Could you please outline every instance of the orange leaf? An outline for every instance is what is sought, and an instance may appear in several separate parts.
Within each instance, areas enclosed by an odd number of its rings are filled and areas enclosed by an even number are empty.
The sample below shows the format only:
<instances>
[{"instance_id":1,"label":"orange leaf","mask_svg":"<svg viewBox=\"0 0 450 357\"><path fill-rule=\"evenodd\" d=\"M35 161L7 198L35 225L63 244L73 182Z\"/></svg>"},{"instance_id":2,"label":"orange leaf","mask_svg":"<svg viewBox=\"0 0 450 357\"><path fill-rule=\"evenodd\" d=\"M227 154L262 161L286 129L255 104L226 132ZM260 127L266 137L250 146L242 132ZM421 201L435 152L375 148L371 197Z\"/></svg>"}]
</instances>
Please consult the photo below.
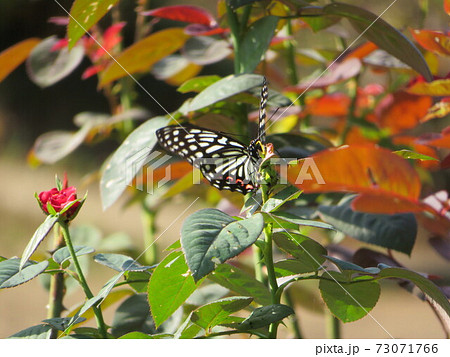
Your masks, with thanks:
<instances>
[{"instance_id":1,"label":"orange leaf","mask_svg":"<svg viewBox=\"0 0 450 357\"><path fill-rule=\"evenodd\" d=\"M368 144L364 145L346 145L341 147L324 150L304 160L300 160L300 164L287 169L287 179L293 184L306 193L315 192L332 192L330 191L364 193L380 197L398 198L400 203L404 200L416 202L421 190L421 184L418 175L406 160L388 150L374 145Z\"/></svg>"},{"instance_id":2,"label":"orange leaf","mask_svg":"<svg viewBox=\"0 0 450 357\"><path fill-rule=\"evenodd\" d=\"M450 15L450 0L444 0L444 9L447 14Z\"/></svg>"},{"instance_id":3,"label":"orange leaf","mask_svg":"<svg viewBox=\"0 0 450 357\"><path fill-rule=\"evenodd\" d=\"M392 214L404 212L420 212L424 210L420 202L402 198L403 197L397 197L384 195L384 196L368 194L362 194L354 199L352 203L352 207L354 210L378 214Z\"/></svg>"},{"instance_id":4,"label":"orange leaf","mask_svg":"<svg viewBox=\"0 0 450 357\"><path fill-rule=\"evenodd\" d=\"M126 49L118 56L116 57L116 61L111 62L102 74L99 86L102 87L113 81L133 73L140 72L144 72L149 70L153 64L181 48L189 37L184 32L182 28L170 28L155 33L145 38Z\"/></svg>"},{"instance_id":5,"label":"orange leaf","mask_svg":"<svg viewBox=\"0 0 450 357\"><path fill-rule=\"evenodd\" d=\"M193 170L192 166L188 162L184 161L180 161L168 165L171 167L165 166L159 167L153 170L151 175L137 175L133 182L133 186L142 187L142 184L148 185L147 179L150 178L152 179L151 185L159 182L168 175L171 181L179 179L187 174ZM147 167L146 170L152 170Z\"/></svg>"},{"instance_id":6,"label":"orange leaf","mask_svg":"<svg viewBox=\"0 0 450 357\"><path fill-rule=\"evenodd\" d=\"M403 92L398 92L393 94L393 100L391 104L382 111L379 125L383 128L389 128L393 134L401 132L401 131L415 127L427 113L432 104L432 99L428 96L418 96Z\"/></svg>"},{"instance_id":7,"label":"orange leaf","mask_svg":"<svg viewBox=\"0 0 450 357\"><path fill-rule=\"evenodd\" d=\"M0 53L0 82L5 78L21 64L29 55L31 51L41 40L37 38L31 38L20 42L6 49Z\"/></svg>"},{"instance_id":8,"label":"orange leaf","mask_svg":"<svg viewBox=\"0 0 450 357\"><path fill-rule=\"evenodd\" d=\"M450 56L450 37L443 33L439 31L423 30L415 30L409 29L416 42L417 42L425 49L438 54L446 56Z\"/></svg>"},{"instance_id":9,"label":"orange leaf","mask_svg":"<svg viewBox=\"0 0 450 357\"><path fill-rule=\"evenodd\" d=\"M374 51L379 48L379 47L372 42L367 42L359 46L349 54L346 58L355 58L362 59L367 56Z\"/></svg>"},{"instance_id":10,"label":"orange leaf","mask_svg":"<svg viewBox=\"0 0 450 357\"><path fill-rule=\"evenodd\" d=\"M306 98L306 110L309 114L313 115L322 116L347 116L348 110L350 103L350 98L346 95L342 93L332 93L334 94L327 95L317 98Z\"/></svg>"},{"instance_id":11,"label":"orange leaf","mask_svg":"<svg viewBox=\"0 0 450 357\"><path fill-rule=\"evenodd\" d=\"M435 80L431 82L417 82L405 90L409 93L418 95L441 96L450 96L450 79L438 79L440 80Z\"/></svg>"}]
</instances>

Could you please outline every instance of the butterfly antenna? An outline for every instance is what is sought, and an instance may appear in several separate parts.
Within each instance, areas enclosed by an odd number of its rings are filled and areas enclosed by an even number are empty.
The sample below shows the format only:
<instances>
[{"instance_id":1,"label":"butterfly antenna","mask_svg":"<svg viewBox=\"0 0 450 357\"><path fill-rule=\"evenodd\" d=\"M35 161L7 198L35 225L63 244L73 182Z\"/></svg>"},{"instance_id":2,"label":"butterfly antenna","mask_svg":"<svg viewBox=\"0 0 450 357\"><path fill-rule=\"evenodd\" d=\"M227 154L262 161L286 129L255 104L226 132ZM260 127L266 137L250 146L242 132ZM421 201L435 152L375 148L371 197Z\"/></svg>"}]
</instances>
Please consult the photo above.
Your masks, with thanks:
<instances>
[{"instance_id":1,"label":"butterfly antenna","mask_svg":"<svg viewBox=\"0 0 450 357\"><path fill-rule=\"evenodd\" d=\"M259 118L258 139L263 143L261 144L265 144L265 127L267 114L266 116L266 107L268 99L268 90L267 81L265 77L263 77L263 82L261 92L261 98L260 105Z\"/></svg>"}]
</instances>

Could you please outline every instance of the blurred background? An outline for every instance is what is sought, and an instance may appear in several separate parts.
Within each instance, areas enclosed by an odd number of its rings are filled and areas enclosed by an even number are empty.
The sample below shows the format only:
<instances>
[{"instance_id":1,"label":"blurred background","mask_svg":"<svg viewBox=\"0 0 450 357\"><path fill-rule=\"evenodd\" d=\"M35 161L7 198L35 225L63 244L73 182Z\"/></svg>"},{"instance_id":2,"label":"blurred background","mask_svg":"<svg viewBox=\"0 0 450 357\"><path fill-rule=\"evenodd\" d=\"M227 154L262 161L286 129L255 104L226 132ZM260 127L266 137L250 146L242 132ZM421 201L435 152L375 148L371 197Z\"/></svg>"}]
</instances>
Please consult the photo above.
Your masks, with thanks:
<instances>
[{"instance_id":1,"label":"blurred background","mask_svg":"<svg viewBox=\"0 0 450 357\"><path fill-rule=\"evenodd\" d=\"M19 67L0 84L0 256L7 257L20 256L32 234L45 217L36 203L34 193L54 188L54 176L68 172L69 185L76 185L80 194L89 191L88 199L74 225L95 231L100 241L120 232L123 249L139 254L143 249L142 224L139 207L124 207L125 199L119 201L106 211L102 211L99 193L97 170L118 145L118 141L108 140L89 146L83 145L70 155L56 164L31 167L27 162L27 154L37 136L52 130L74 130L73 117L78 113L86 111L108 113L109 107L103 95L97 91L97 76L81 81L81 74L90 64L85 60L69 77L48 88L41 89L29 80L25 64ZM363 319L343 326L343 338L387 338L386 330L397 338L444 338L440 324L427 304L400 288L393 282L383 282L380 300L370 315ZM22 40L32 37L45 38L55 34L62 38L66 28L47 22L50 17L67 15L53 0L0 0L0 52ZM37 324L46 317L46 305L48 296L41 279L35 279L19 287L0 291L0 338L4 338L24 328ZM424 21L421 16L420 7L425 1L398 0L383 18L398 29L405 30L409 27L442 30L448 29L448 18L442 10L442 0L429 0L429 12ZM179 238L180 227L185 217L207 204L199 202L184 212L191 202L180 198L162 208L157 220L157 236L169 227L157 241L160 251ZM427 235L420 233L411 257L396 253L397 260L414 270L448 277L448 264L426 244ZM325 323L320 296L312 294L314 285L305 284L297 293L311 300L299 312L300 322L306 338L325 338ZM173 87L148 75L142 78L141 84L170 112L178 108L186 98ZM111 271L100 265L91 265L88 280L96 293L112 275ZM325 47L333 44L333 33L319 36L305 30L301 46ZM232 61L226 60L204 68L201 74L227 75L233 72ZM392 1L342 1L363 7L377 14L381 13ZM143 93L139 93L139 104L150 112L150 116L164 114L163 110ZM121 13L131 23L136 2L121 0ZM75 290L66 299L65 304L68 308L82 299L81 291ZM185 1L207 8L215 15L216 1ZM183 1L151 1L151 8L183 3ZM342 245L348 247L362 247L362 243L346 238ZM131 43L133 34L127 32L128 25L124 33L125 42ZM111 321L114 306L105 312L107 323ZM72 1L59 0L64 9L70 9ZM44 254L48 247L45 240L39 250Z\"/></svg>"}]
</instances>

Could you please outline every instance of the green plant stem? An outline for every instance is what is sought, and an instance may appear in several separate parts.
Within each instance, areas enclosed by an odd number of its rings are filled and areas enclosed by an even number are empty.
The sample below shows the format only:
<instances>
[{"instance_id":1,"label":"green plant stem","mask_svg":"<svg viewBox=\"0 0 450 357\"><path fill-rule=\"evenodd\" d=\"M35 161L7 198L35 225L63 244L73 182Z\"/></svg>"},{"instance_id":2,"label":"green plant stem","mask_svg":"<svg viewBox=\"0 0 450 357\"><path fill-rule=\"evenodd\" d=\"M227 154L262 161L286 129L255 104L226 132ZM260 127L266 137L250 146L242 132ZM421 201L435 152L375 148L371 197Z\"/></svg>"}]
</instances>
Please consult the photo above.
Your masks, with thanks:
<instances>
[{"instance_id":1,"label":"green plant stem","mask_svg":"<svg viewBox=\"0 0 450 357\"><path fill-rule=\"evenodd\" d=\"M351 101L349 106L348 113L345 126L340 138L339 143L341 145L345 144L346 139L349 132L356 119L355 115L355 111L358 97L357 94L358 84L359 80L359 76L354 77L350 83L351 83L352 86L350 95L351 97Z\"/></svg>"},{"instance_id":2,"label":"green plant stem","mask_svg":"<svg viewBox=\"0 0 450 357\"><path fill-rule=\"evenodd\" d=\"M61 314L64 309L63 300L65 293L64 272L58 272L51 275L50 279L49 298L47 317L49 319L54 318L61 317ZM64 246L64 239L59 227L57 225L54 229L54 243L51 251L55 251ZM52 332L50 336L51 339L56 339L58 332L56 329L52 329Z\"/></svg>"},{"instance_id":3,"label":"green plant stem","mask_svg":"<svg viewBox=\"0 0 450 357\"><path fill-rule=\"evenodd\" d=\"M70 238L70 232L69 234L68 224L64 222L59 222L64 239L67 247L69 251L79 278L79 281L82 287L87 298L90 299L94 296L91 291L84 276L83 272L80 265ZM106 326L103 319L101 308L96 306L92 306L95 316L98 328L100 334L103 338L107 338Z\"/></svg>"},{"instance_id":4,"label":"green plant stem","mask_svg":"<svg viewBox=\"0 0 450 357\"><path fill-rule=\"evenodd\" d=\"M288 41L285 41L286 56L287 66L286 70L287 74L290 84L294 85L298 83L298 77L295 59L295 47L292 39ZM291 20L288 18L286 26L288 36L292 36L293 34Z\"/></svg>"},{"instance_id":5,"label":"green plant stem","mask_svg":"<svg viewBox=\"0 0 450 357\"><path fill-rule=\"evenodd\" d=\"M302 334L300 329L299 322L297 316L297 314L294 314L292 318L290 320L292 328L294 332L294 335L296 339L303 339ZM291 292L288 290L286 290L284 296L287 305L291 307L294 311L294 302L292 299Z\"/></svg>"},{"instance_id":6,"label":"green plant stem","mask_svg":"<svg viewBox=\"0 0 450 357\"><path fill-rule=\"evenodd\" d=\"M265 225L264 229L265 243L264 259L267 271L268 280L272 298L272 304L279 304L280 300L277 294L278 288L278 284L276 278L274 267L273 258L273 253L272 230L272 224L270 223ZM276 322L269 325L269 338L274 339L277 337L277 331L279 323Z\"/></svg>"},{"instance_id":7,"label":"green plant stem","mask_svg":"<svg viewBox=\"0 0 450 357\"><path fill-rule=\"evenodd\" d=\"M327 312L327 338L332 339L340 339L341 337L340 325L340 321L334 316L330 313L332 312Z\"/></svg>"},{"instance_id":8,"label":"green plant stem","mask_svg":"<svg viewBox=\"0 0 450 357\"><path fill-rule=\"evenodd\" d=\"M240 43L240 27L237 15L233 10L230 5L227 4L226 9L228 23L231 31L231 39L233 44L234 50L234 70L235 74L239 74L241 71L241 65L239 61Z\"/></svg>"},{"instance_id":9,"label":"green plant stem","mask_svg":"<svg viewBox=\"0 0 450 357\"><path fill-rule=\"evenodd\" d=\"M252 246L253 256L253 260L256 280L257 280L265 284L266 284L265 277L263 273L262 264L263 258L263 254L260 248L255 245Z\"/></svg>"},{"instance_id":10,"label":"green plant stem","mask_svg":"<svg viewBox=\"0 0 450 357\"><path fill-rule=\"evenodd\" d=\"M158 258L157 253L157 247L155 243L155 235L156 227L155 225L156 211L149 208L143 202L142 207L142 218L144 239L145 251L144 255L145 263L149 265L152 265L156 263Z\"/></svg>"}]
</instances>

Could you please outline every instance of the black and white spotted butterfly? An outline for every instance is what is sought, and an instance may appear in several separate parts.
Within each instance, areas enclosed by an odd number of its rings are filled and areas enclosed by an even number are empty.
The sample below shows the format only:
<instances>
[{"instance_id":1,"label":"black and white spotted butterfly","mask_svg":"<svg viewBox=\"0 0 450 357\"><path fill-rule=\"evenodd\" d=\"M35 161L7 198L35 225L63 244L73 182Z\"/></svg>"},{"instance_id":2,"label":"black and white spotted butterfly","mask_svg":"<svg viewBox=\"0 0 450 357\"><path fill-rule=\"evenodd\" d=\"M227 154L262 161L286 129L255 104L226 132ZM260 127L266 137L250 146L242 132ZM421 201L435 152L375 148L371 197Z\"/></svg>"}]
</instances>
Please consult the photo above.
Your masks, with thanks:
<instances>
[{"instance_id":1,"label":"black and white spotted butterfly","mask_svg":"<svg viewBox=\"0 0 450 357\"><path fill-rule=\"evenodd\" d=\"M211 130L188 124L167 126L157 130L156 135L161 146L169 152L186 159L189 163L198 168L211 185L221 190L224 189L239 192L243 194L254 191L259 187L258 180L258 171L261 160L261 152L265 142L265 135L266 107L268 95L267 83L264 77L261 93L261 98L259 115L258 136L247 146L224 134Z\"/></svg>"}]
</instances>

